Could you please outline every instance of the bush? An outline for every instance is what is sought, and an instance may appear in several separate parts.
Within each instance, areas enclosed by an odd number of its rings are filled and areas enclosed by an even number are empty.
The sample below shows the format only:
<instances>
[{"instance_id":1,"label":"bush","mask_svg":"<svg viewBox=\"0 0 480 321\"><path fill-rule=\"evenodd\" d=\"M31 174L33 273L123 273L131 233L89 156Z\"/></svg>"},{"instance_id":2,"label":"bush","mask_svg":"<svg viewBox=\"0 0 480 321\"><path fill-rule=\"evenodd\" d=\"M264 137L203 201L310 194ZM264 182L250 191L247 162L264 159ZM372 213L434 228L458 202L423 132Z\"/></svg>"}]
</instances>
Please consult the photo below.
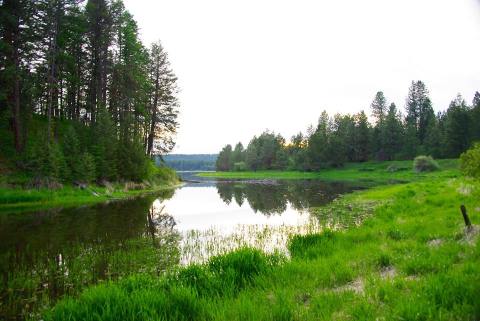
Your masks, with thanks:
<instances>
[{"instance_id":1,"label":"bush","mask_svg":"<svg viewBox=\"0 0 480 321\"><path fill-rule=\"evenodd\" d=\"M460 159L460 166L461 170L464 175L469 176L476 178L480 178L480 142L476 142L472 148L461 154Z\"/></svg>"},{"instance_id":2,"label":"bush","mask_svg":"<svg viewBox=\"0 0 480 321\"><path fill-rule=\"evenodd\" d=\"M417 156L414 160L413 167L415 172L426 172L439 170L439 166L437 162L430 156L425 156L421 155L423 156Z\"/></svg>"}]
</instances>

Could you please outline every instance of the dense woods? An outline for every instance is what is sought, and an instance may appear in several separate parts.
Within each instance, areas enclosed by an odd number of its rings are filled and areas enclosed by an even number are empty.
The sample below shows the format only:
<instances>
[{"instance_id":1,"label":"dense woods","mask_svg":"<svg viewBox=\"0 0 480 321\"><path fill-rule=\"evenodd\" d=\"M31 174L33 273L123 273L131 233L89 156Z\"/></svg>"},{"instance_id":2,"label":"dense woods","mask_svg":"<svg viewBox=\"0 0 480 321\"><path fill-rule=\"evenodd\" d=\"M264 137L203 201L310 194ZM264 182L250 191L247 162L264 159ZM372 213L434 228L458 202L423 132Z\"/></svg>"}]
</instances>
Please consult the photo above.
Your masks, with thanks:
<instances>
[{"instance_id":1,"label":"dense woods","mask_svg":"<svg viewBox=\"0 0 480 321\"><path fill-rule=\"evenodd\" d=\"M288 142L281 135L266 131L258 136L253 137L245 149L240 142L234 147L226 145L219 154L216 165L217 170L224 171L283 169L313 171L328 167L338 167L347 162L362 162L370 160L397 160L412 159L418 155L429 155L435 158L456 158L476 141L480 139L480 93L476 92L471 106L459 95L452 100L446 111L435 114L426 85L421 81L413 81L410 86L403 114L394 103L388 103L382 91L377 92L371 104L371 118L363 111L353 115L336 114L331 118L326 111L321 113L316 127L310 127L305 134L300 132Z\"/></svg>"},{"instance_id":2,"label":"dense woods","mask_svg":"<svg viewBox=\"0 0 480 321\"><path fill-rule=\"evenodd\" d=\"M125 8L121 0L5 0L0 2L1 9L0 78L0 151L2 155L15 155L11 161L16 169L27 172L39 177L62 181L141 180L150 176L155 169L148 156L169 152L174 146L173 137L177 128L178 107L176 77L171 68L167 54L159 41L146 48L140 40L137 23Z\"/></svg>"}]
</instances>

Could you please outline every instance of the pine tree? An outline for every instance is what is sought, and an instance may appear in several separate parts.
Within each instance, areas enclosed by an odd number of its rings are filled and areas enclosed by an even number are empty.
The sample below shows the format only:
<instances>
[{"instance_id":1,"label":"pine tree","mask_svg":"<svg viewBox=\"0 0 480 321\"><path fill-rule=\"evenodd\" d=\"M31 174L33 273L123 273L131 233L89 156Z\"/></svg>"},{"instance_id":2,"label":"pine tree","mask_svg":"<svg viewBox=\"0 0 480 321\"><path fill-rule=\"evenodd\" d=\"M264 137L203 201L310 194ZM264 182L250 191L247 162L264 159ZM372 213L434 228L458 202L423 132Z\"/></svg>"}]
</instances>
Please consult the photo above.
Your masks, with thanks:
<instances>
[{"instance_id":1,"label":"pine tree","mask_svg":"<svg viewBox=\"0 0 480 321\"><path fill-rule=\"evenodd\" d=\"M307 153L308 157L308 168L311 170L318 170L325 167L327 164L327 150L328 138L330 129L329 126L329 117L327 112L323 111L319 119L317 127L314 133L309 137Z\"/></svg>"},{"instance_id":2,"label":"pine tree","mask_svg":"<svg viewBox=\"0 0 480 321\"><path fill-rule=\"evenodd\" d=\"M232 161L235 165L235 163L243 162L245 161L244 148L241 142L238 142L235 146L235 147L232 154Z\"/></svg>"},{"instance_id":3,"label":"pine tree","mask_svg":"<svg viewBox=\"0 0 480 321\"><path fill-rule=\"evenodd\" d=\"M445 128L446 156L449 157L456 158L470 146L470 124L469 109L461 95L459 94L451 103L446 113Z\"/></svg>"},{"instance_id":4,"label":"pine tree","mask_svg":"<svg viewBox=\"0 0 480 321\"><path fill-rule=\"evenodd\" d=\"M386 99L383 92L379 91L380 92L377 92L374 99L371 104L371 111L372 115L374 118L377 126L382 124L385 118L387 111L387 104Z\"/></svg>"},{"instance_id":5,"label":"pine tree","mask_svg":"<svg viewBox=\"0 0 480 321\"><path fill-rule=\"evenodd\" d=\"M471 125L472 123L471 129L472 141L480 141L480 93L477 91L474 96L472 103L471 115Z\"/></svg>"},{"instance_id":6,"label":"pine tree","mask_svg":"<svg viewBox=\"0 0 480 321\"><path fill-rule=\"evenodd\" d=\"M247 165L247 168L254 171L258 170L260 166L259 149L257 138L254 136L252 140L249 143L246 150L245 155L245 161Z\"/></svg>"},{"instance_id":7,"label":"pine tree","mask_svg":"<svg viewBox=\"0 0 480 321\"><path fill-rule=\"evenodd\" d=\"M35 59L34 55L35 47L35 39L37 30L35 13L37 12L38 1L22 0L5 0L1 2L0 13L0 30L1 34L0 53L0 98L0 111L7 112L12 129L14 139L13 144L17 153L21 153L25 144L26 138L26 132L23 122L25 118L25 113L29 111L26 94L31 82L29 71Z\"/></svg>"},{"instance_id":8,"label":"pine tree","mask_svg":"<svg viewBox=\"0 0 480 321\"><path fill-rule=\"evenodd\" d=\"M99 180L115 180L117 177L117 168L118 164L116 162L117 139L113 122L105 107L100 107L98 112L96 124L93 126L92 149L92 155L94 158L96 166L95 172Z\"/></svg>"},{"instance_id":9,"label":"pine tree","mask_svg":"<svg viewBox=\"0 0 480 321\"><path fill-rule=\"evenodd\" d=\"M414 132L419 144L423 144L425 137L427 128L430 121L433 121L434 117L434 113L429 96L428 90L422 81L413 82L413 80L407 97L406 108L406 116L405 120L409 135L413 135ZM413 137L411 137L406 141L413 143ZM414 150L413 145L408 148Z\"/></svg>"},{"instance_id":10,"label":"pine tree","mask_svg":"<svg viewBox=\"0 0 480 321\"><path fill-rule=\"evenodd\" d=\"M389 108L388 112L385 119L385 125L381 137L384 148L385 158L387 160L391 160L395 159L401 148L403 143L403 128L400 116L394 103L392 103Z\"/></svg>"},{"instance_id":11,"label":"pine tree","mask_svg":"<svg viewBox=\"0 0 480 321\"><path fill-rule=\"evenodd\" d=\"M356 126L356 143L355 147L356 157L356 161L363 162L368 160L370 155L370 130L369 126L368 119L364 111L362 111L355 116Z\"/></svg>"},{"instance_id":12,"label":"pine tree","mask_svg":"<svg viewBox=\"0 0 480 321\"><path fill-rule=\"evenodd\" d=\"M437 118L433 118L429 123L426 132L424 142L424 148L425 154L429 155L435 158L439 158L443 156L442 151L442 143L443 139L441 131L439 125L439 121Z\"/></svg>"},{"instance_id":13,"label":"pine tree","mask_svg":"<svg viewBox=\"0 0 480 321\"><path fill-rule=\"evenodd\" d=\"M226 145L219 154L216 161L216 169L219 171L228 171L232 170L232 164L233 166L232 159L232 146L230 145Z\"/></svg>"},{"instance_id":14,"label":"pine tree","mask_svg":"<svg viewBox=\"0 0 480 321\"><path fill-rule=\"evenodd\" d=\"M65 178L72 182L80 180L82 176L81 159L80 143L76 132L73 126L70 126L67 130L63 139L63 151L65 158L65 160L70 172L70 177Z\"/></svg>"},{"instance_id":15,"label":"pine tree","mask_svg":"<svg viewBox=\"0 0 480 321\"><path fill-rule=\"evenodd\" d=\"M176 131L178 124L176 120L178 113L177 109L178 105L176 84L177 78L171 69L167 54L164 50L160 42L152 44L150 51L150 59L151 63L149 72L153 86L149 105L148 116L150 123L147 140L147 155L151 155L153 152L160 153L165 153L170 151L175 146L168 138L172 136ZM153 144L156 139L157 143Z\"/></svg>"}]
</instances>

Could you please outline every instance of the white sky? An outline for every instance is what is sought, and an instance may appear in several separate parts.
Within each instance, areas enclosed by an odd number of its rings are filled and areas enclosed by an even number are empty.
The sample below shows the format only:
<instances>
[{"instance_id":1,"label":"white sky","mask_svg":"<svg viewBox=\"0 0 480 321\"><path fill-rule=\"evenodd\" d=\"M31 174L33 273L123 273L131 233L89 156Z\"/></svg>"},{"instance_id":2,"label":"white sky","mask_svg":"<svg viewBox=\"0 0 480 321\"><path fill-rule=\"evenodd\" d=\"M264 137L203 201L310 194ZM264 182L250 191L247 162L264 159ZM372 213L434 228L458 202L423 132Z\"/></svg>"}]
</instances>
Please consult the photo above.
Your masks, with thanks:
<instances>
[{"instance_id":1,"label":"white sky","mask_svg":"<svg viewBox=\"0 0 480 321\"><path fill-rule=\"evenodd\" d=\"M253 136L268 128L280 133L287 138L315 123L324 108L330 113L353 113L368 108L377 90L383 90L389 102L394 101L402 111L411 80L423 80L429 89L435 110L444 110L455 96L460 92L470 104L476 90L480 91L480 0L236 0L124 0L126 8L133 14L139 25L142 39L147 46L153 41L161 40L169 55L174 70L179 78L181 110L180 125L175 153L216 153L227 143L234 144L240 140L245 146Z\"/></svg>"}]
</instances>

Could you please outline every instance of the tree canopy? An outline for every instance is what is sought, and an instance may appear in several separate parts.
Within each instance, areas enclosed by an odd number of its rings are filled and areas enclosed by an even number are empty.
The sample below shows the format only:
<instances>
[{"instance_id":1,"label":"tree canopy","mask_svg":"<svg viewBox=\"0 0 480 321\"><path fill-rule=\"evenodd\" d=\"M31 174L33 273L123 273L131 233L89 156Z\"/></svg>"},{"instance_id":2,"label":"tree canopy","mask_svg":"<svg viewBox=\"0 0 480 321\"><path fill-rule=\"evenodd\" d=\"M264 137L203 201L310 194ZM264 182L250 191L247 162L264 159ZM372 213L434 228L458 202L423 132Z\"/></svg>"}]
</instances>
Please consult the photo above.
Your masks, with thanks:
<instances>
[{"instance_id":1,"label":"tree canopy","mask_svg":"<svg viewBox=\"0 0 480 321\"><path fill-rule=\"evenodd\" d=\"M446 111L435 114L426 85L421 81L412 81L405 103L405 117L393 102L389 103L382 90L377 92L371 104L371 121L363 110L355 114L336 114L331 117L326 111L322 112L315 127L311 127L306 133L298 133L287 142L281 135L266 131L259 136L254 137L243 152L236 148L235 159L245 159L245 166L240 170L260 170L279 169L316 171L323 168L341 166L346 162L362 162L372 160L396 160L411 159L420 154L430 155L436 158L455 158L470 147L474 141L480 139L480 93L476 94L470 107L459 94L451 103ZM217 163L217 170L239 170L240 166L234 166L234 162ZM225 147L219 155L223 157L231 151L231 145L229 149Z\"/></svg>"},{"instance_id":2,"label":"tree canopy","mask_svg":"<svg viewBox=\"0 0 480 321\"><path fill-rule=\"evenodd\" d=\"M121 0L6 0L1 2L0 85L0 126L6 132L11 133L11 154L15 154L17 166L22 169L63 180L78 179L126 179L141 180L148 174L148 156L166 153L172 149L177 128L178 100L177 78L171 68L167 53L160 42L153 43L149 49L140 42L138 26L132 15L126 10ZM94 175L87 174L85 169L80 169L80 160L84 160ZM41 166L57 169L51 172L41 170Z\"/></svg>"}]
</instances>

